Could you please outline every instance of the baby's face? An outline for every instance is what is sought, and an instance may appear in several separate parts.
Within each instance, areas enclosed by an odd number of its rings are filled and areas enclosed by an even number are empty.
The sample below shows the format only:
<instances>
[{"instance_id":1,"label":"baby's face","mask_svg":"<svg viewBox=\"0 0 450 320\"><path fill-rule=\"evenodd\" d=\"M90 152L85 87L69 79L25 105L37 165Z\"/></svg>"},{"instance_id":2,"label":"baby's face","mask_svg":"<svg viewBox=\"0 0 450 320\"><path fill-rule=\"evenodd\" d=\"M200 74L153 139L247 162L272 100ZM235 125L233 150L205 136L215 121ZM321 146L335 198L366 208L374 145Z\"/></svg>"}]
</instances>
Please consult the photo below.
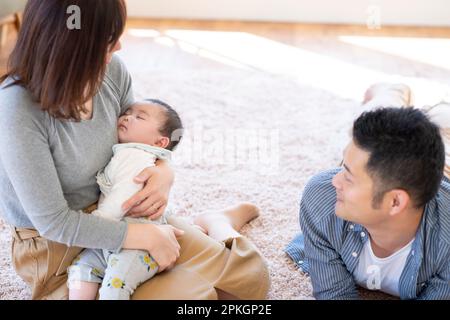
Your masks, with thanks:
<instances>
[{"instance_id":1,"label":"baby's face","mask_svg":"<svg viewBox=\"0 0 450 320\"><path fill-rule=\"evenodd\" d=\"M147 103L143 104L134 104L118 119L118 135L119 143L141 143L165 148L168 143L164 146L166 138L165 138L160 134L159 129L163 123L165 118L164 111L162 107L154 104Z\"/></svg>"}]
</instances>

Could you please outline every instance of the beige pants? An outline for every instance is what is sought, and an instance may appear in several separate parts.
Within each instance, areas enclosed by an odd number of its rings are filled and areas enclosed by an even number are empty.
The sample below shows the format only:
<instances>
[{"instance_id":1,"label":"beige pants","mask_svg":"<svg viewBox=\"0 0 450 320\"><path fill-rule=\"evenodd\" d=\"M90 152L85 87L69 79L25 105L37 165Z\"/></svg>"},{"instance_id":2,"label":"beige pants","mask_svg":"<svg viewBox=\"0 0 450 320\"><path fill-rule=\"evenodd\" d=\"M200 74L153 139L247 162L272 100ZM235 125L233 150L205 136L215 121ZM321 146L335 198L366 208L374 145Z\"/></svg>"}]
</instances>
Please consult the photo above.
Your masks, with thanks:
<instances>
[{"instance_id":1,"label":"beige pants","mask_svg":"<svg viewBox=\"0 0 450 320\"><path fill-rule=\"evenodd\" d=\"M242 299L265 299L269 289L270 283L268 269L262 257L254 245L244 237L233 238L223 242L219 242L209 237L179 218L170 217L168 223L185 231L184 235L178 239L181 247L180 256L173 269L163 272L141 285L135 292L131 299L178 299L182 300L195 299L218 299L216 288ZM12 252L13 265L17 273L32 289L32 299L44 299L48 300L68 298L67 279L66 269L83 249L75 247L69 247L46 239L40 236L36 230L12 228L13 237ZM84 211L88 212L94 211L95 205Z\"/></svg>"}]
</instances>

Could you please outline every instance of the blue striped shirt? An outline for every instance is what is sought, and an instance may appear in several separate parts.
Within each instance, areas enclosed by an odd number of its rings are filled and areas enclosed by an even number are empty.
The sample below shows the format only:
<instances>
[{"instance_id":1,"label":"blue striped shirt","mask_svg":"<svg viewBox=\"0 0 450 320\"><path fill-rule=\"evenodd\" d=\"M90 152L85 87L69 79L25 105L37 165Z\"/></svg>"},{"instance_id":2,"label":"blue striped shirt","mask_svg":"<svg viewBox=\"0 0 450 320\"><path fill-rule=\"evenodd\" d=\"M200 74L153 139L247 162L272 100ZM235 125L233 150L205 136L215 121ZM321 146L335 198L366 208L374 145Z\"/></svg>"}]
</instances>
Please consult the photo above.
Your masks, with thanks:
<instances>
[{"instance_id":1,"label":"blue striped shirt","mask_svg":"<svg viewBox=\"0 0 450 320\"><path fill-rule=\"evenodd\" d=\"M300 225L303 233L297 236L286 248L286 252L303 271L309 273L312 283L314 296L318 299L359 299L357 288L353 275L359 260L359 256L368 237L368 232L363 226L341 219L335 215L336 192L332 184L332 178L341 169L334 169L319 174L312 178L306 185L300 205ZM410 252L399 280L399 291L401 299L450 299L450 180L444 177L437 195L431 201L426 204L423 216Z\"/></svg>"}]
</instances>

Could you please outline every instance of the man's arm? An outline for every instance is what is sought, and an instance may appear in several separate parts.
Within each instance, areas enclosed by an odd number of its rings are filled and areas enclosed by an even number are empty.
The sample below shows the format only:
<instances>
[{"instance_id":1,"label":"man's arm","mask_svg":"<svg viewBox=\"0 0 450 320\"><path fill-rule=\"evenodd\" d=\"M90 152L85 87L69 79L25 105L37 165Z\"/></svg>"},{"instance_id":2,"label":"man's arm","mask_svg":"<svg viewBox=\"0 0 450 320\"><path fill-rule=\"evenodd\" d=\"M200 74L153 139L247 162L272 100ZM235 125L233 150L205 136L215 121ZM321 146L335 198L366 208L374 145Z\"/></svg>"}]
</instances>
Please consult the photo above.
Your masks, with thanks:
<instances>
[{"instance_id":1,"label":"man's arm","mask_svg":"<svg viewBox=\"0 0 450 320\"><path fill-rule=\"evenodd\" d=\"M432 277L427 283L426 287L419 295L417 299L420 300L450 300L450 261L447 261L446 265L444 266L442 271Z\"/></svg>"},{"instance_id":2,"label":"man's arm","mask_svg":"<svg viewBox=\"0 0 450 320\"><path fill-rule=\"evenodd\" d=\"M323 191L324 195L329 190L321 190L321 183L318 184L313 181L306 186L300 206L300 223L302 231L304 235L305 247L305 258L310 266L308 270L312 282L314 298L322 300L329 299L358 299L359 297L353 277L346 267L340 255L328 240L333 236L330 233L332 229L324 219L318 219L319 214L318 210L323 210L320 195Z\"/></svg>"}]
</instances>

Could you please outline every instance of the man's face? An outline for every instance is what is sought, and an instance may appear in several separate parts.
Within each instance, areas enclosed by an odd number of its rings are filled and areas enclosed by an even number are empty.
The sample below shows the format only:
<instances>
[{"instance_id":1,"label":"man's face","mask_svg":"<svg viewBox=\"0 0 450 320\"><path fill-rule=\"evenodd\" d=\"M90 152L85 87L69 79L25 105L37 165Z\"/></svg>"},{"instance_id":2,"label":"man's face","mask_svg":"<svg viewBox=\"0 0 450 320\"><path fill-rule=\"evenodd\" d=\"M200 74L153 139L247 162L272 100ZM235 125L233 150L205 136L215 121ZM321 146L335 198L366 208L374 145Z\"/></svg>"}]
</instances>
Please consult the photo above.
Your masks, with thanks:
<instances>
[{"instance_id":1,"label":"man's face","mask_svg":"<svg viewBox=\"0 0 450 320\"><path fill-rule=\"evenodd\" d=\"M333 178L333 185L336 189L337 197L335 208L336 215L342 219L366 226L369 226L378 224L387 218L389 213L389 206L385 201L381 201L377 209L371 206L374 194L374 184L366 169L370 154L356 146L352 140L344 151L343 169Z\"/></svg>"}]
</instances>

